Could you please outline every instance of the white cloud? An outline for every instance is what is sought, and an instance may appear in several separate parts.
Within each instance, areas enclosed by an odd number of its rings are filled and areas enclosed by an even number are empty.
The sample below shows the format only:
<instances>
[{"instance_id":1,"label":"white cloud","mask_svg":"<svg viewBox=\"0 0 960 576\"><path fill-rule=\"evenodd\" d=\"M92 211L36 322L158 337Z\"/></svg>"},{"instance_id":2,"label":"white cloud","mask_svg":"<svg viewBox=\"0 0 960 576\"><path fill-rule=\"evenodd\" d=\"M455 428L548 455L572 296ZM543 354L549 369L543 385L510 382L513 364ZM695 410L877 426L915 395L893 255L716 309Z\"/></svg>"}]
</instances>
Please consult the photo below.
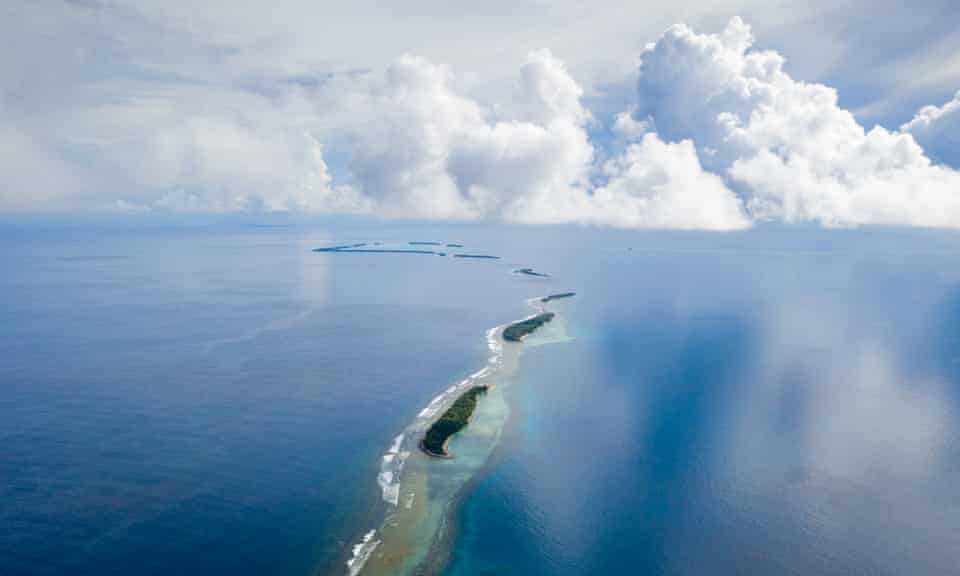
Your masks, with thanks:
<instances>
[{"instance_id":1,"label":"white cloud","mask_svg":"<svg viewBox=\"0 0 960 576\"><path fill-rule=\"evenodd\" d=\"M294 99L272 99L251 95L240 96L208 88L185 87L172 90L133 90L132 95L93 105L67 107L38 119L29 117L2 130L4 146L12 150L0 158L6 177L1 208L8 210L160 210L218 212L249 210L272 211L364 211L369 203L352 187L334 183L324 160L318 127L304 121Z\"/></svg>"},{"instance_id":2,"label":"white cloud","mask_svg":"<svg viewBox=\"0 0 960 576\"><path fill-rule=\"evenodd\" d=\"M390 215L429 218L492 218L529 223L572 222L629 227L732 229L748 226L737 199L717 176L703 172L691 143L666 144L651 135L606 164L602 174L610 181L594 191L589 180L595 153L585 128L592 118L581 102L583 89L548 51L536 51L524 62L511 98L496 107L498 113L454 91L452 77L446 69L418 58L402 57L389 68L380 84L365 85L345 99L346 116L365 120L347 128L351 138L353 176L361 189L374 198L376 210Z\"/></svg>"},{"instance_id":3,"label":"white cloud","mask_svg":"<svg viewBox=\"0 0 960 576\"><path fill-rule=\"evenodd\" d=\"M955 168L960 168L960 90L951 100L940 107L932 106L927 106L918 111L912 120L901 127L901 131L910 133L934 159L947 164Z\"/></svg>"},{"instance_id":4,"label":"white cloud","mask_svg":"<svg viewBox=\"0 0 960 576\"><path fill-rule=\"evenodd\" d=\"M659 134L670 140L694 138L708 168L728 178L744 197L746 207L754 218L815 221L827 225L881 224L960 227L960 174L948 168L933 165L911 136L876 127L866 132L851 113L839 107L835 90L827 86L796 81L783 70L784 59L774 52L753 50L750 28L735 17L719 35L697 34L684 25L674 26L643 52L636 115L648 118Z\"/></svg>"},{"instance_id":5,"label":"white cloud","mask_svg":"<svg viewBox=\"0 0 960 576\"><path fill-rule=\"evenodd\" d=\"M675 228L727 230L748 227L749 222L744 213L739 199L724 183L720 177L702 170L695 148L690 140L667 144L651 133L644 136L640 143L630 145L622 155L607 162L603 170L608 177L606 185L594 190L595 217L598 221L623 227Z\"/></svg>"},{"instance_id":6,"label":"white cloud","mask_svg":"<svg viewBox=\"0 0 960 576\"><path fill-rule=\"evenodd\" d=\"M452 75L444 68L415 57L402 57L389 67L382 81L362 85L344 99L344 115L361 120L347 126L352 152L351 169L358 186L374 200L379 211L392 216L472 218L491 217L529 221L571 221L583 217L573 209L587 203L584 187L594 153L583 127L590 116L580 103L582 90L550 52L536 52L522 65L516 90L511 99L502 106L499 120L487 107L454 91ZM545 214L532 213L530 204L543 197ZM566 197L572 210L561 208ZM569 197L580 196L578 204Z\"/></svg>"},{"instance_id":7,"label":"white cloud","mask_svg":"<svg viewBox=\"0 0 960 576\"><path fill-rule=\"evenodd\" d=\"M359 211L365 209L365 201L353 190L345 186L333 186L319 141L307 132L260 125L251 125L224 118L188 118L180 123L147 136L139 167L139 184L144 190L156 192L145 199L151 206L188 211L231 211L251 209L270 211Z\"/></svg>"},{"instance_id":8,"label":"white cloud","mask_svg":"<svg viewBox=\"0 0 960 576\"><path fill-rule=\"evenodd\" d=\"M0 125L0 171L5 179L0 187L0 212L15 212L35 210L42 210L64 205L69 202L70 178L62 163L15 125Z\"/></svg>"},{"instance_id":9,"label":"white cloud","mask_svg":"<svg viewBox=\"0 0 960 576\"><path fill-rule=\"evenodd\" d=\"M929 160L948 161L951 114L947 108L924 129L918 124L903 133L864 128L839 104L833 88L793 80L776 52L754 50L752 30L736 18L720 34L698 34L685 25L674 26L641 53L636 108L600 127L584 102L597 95L596 79L624 69L626 44L639 47L643 34L626 34L631 19L603 13L602 23L565 18L591 30L578 35L557 28L536 5L524 5L510 22L484 8L475 20L529 31L501 46L478 37L462 38L439 24L460 14L416 5L403 13L410 25L397 29L390 20L369 22L369 33L385 40L356 50L357 11L345 8L330 34L316 34L319 23L336 20L327 8L298 0L281 0L268 16L216 1L187 6L179 1L134 7L105 1L6 8L1 30L25 49L0 55L0 142L7 179L0 196L0 210L99 209L375 211L387 216L580 223L634 227L739 228L759 218L820 222L827 225L886 224L958 226L957 172ZM564 46L573 70L583 71L584 85L548 50L531 51L518 72L508 64L531 44ZM750 12L763 30L786 30L792 21L765 9ZM432 58L407 56L382 64L400 45ZM555 14L582 14L580 5L562 4ZM693 22L709 18L713 11L686 10ZM556 40L568 37L592 38L573 47ZM819 10L790 14L806 24ZM612 142L591 140L592 133L613 133ZM53 39L78 48L59 51ZM929 158L910 133L933 151ZM732 0L725 12L744 5Z\"/></svg>"}]
</instances>

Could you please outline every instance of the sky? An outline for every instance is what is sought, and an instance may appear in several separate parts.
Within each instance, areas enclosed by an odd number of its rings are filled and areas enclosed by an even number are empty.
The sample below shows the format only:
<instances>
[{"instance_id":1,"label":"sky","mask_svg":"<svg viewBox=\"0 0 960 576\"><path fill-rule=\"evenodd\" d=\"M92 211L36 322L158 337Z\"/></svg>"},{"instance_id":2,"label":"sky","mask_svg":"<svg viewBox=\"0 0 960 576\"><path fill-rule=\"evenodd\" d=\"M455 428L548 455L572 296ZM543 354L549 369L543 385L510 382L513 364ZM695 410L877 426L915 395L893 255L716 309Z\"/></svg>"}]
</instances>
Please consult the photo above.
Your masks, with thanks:
<instances>
[{"instance_id":1,"label":"sky","mask_svg":"<svg viewBox=\"0 0 960 576\"><path fill-rule=\"evenodd\" d=\"M245 3L225 1L12 0L0 5L0 31L8 49L0 54L0 213L372 213L380 217L580 224L629 228L734 230L772 221L834 227L884 225L960 228L960 10L949 0L879 0L604 2L332 2L297 0Z\"/></svg>"}]
</instances>

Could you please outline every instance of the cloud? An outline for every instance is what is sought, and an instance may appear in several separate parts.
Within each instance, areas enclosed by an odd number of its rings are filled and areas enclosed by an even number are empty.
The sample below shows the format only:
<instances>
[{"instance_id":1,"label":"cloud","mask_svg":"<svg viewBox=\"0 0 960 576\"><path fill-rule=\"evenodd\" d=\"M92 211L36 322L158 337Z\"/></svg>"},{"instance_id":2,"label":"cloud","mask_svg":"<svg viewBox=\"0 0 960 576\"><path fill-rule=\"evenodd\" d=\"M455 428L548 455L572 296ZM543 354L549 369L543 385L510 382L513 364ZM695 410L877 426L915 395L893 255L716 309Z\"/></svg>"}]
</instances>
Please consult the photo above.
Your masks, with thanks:
<instances>
[{"instance_id":1,"label":"cloud","mask_svg":"<svg viewBox=\"0 0 960 576\"><path fill-rule=\"evenodd\" d=\"M364 211L370 203L352 186L334 183L322 153L321 130L308 118L305 123L301 104L289 93L286 98L268 98L256 95L238 95L206 87L180 87L168 90L137 88L127 95L92 104L66 106L54 113L37 117L25 116L0 127L0 146L10 151L0 157L6 180L0 198L0 209L11 211L57 211L152 210L198 212L267 211Z\"/></svg>"},{"instance_id":2,"label":"cloud","mask_svg":"<svg viewBox=\"0 0 960 576\"><path fill-rule=\"evenodd\" d=\"M952 99L941 107L927 106L919 110L913 119L901 127L901 131L912 134L917 141L922 145L932 158L956 168L960 167L960 90Z\"/></svg>"},{"instance_id":3,"label":"cloud","mask_svg":"<svg viewBox=\"0 0 960 576\"><path fill-rule=\"evenodd\" d=\"M607 183L593 192L596 219L600 222L626 227L634 227L729 230L748 227L750 223L743 211L740 199L726 186L721 178L703 170L692 142L688 140L672 143L663 142L655 134L647 133L638 144L631 144L623 154L607 162L603 169L608 179Z\"/></svg>"},{"instance_id":4,"label":"cloud","mask_svg":"<svg viewBox=\"0 0 960 576\"><path fill-rule=\"evenodd\" d=\"M149 193L141 201L144 206L183 211L204 211L223 212L254 209L268 211L363 211L367 202L349 186L334 186L317 139L306 131L245 123L232 118L189 117L180 122L159 130L146 138L136 171L137 185Z\"/></svg>"},{"instance_id":5,"label":"cloud","mask_svg":"<svg viewBox=\"0 0 960 576\"><path fill-rule=\"evenodd\" d=\"M576 206L570 196L581 195L581 204L586 201L584 188L594 153L583 126L590 116L580 103L582 90L550 52L533 52L521 68L515 94L501 106L499 117L476 101L457 93L452 86L452 75L445 68L414 57L404 56L391 65L379 84L347 97L348 117L363 119L347 128L352 152L351 171L360 188L375 201L377 209L391 216L474 218L489 217L528 221L577 219L581 216L560 206L566 202ZM547 214L532 214L527 207L538 198L551 199Z\"/></svg>"},{"instance_id":6,"label":"cloud","mask_svg":"<svg viewBox=\"0 0 960 576\"><path fill-rule=\"evenodd\" d=\"M866 224L960 226L956 172L949 165L952 110L948 104L925 128L919 118L899 132L878 127L866 130L838 102L836 91L824 85L797 81L787 74L780 54L755 49L752 29L736 17L718 34L701 34L684 25L674 26L641 51L635 103L629 111L590 113L599 86L579 82L564 62L546 49L529 52L518 69L510 66L519 46L494 54L440 50L429 35L409 44L435 59L404 55L383 66L383 46L359 56L352 67L344 29L330 37L314 34L316 18L303 18L289 26L292 14L316 14L315 4L282 0L271 17L250 29L251 13L224 10L216 1L196 7L174 2L135 8L107 1L10 8L5 31L29 49L0 57L0 145L6 182L0 196L0 211L111 209L206 211L371 211L389 217L492 219L529 223L567 222L628 227L736 229L758 220L810 221L839 226ZM585 66L585 62L605 59L578 45L570 58L589 80L623 67L622 63ZM623 50L623 42L595 34L588 47ZM440 15L418 9L410 18L433 27ZM55 50L54 38L81 48L73 51ZM334 37L339 39L330 51L316 50ZM436 60L458 64L459 76ZM551 33L536 41L549 45Z\"/></svg>"},{"instance_id":7,"label":"cloud","mask_svg":"<svg viewBox=\"0 0 960 576\"><path fill-rule=\"evenodd\" d=\"M783 70L784 59L776 52L754 50L751 30L740 18L734 18L720 34L698 34L682 24L671 28L643 53L639 74L636 118L646 120L667 140L693 139L707 168L723 176L743 197L746 208L753 219L782 219L789 222L812 221L831 226L875 224L960 227L960 174L947 167L934 165L911 135L877 127L865 131L850 112L839 107L836 91L827 86L796 81Z\"/></svg>"},{"instance_id":8,"label":"cloud","mask_svg":"<svg viewBox=\"0 0 960 576\"><path fill-rule=\"evenodd\" d=\"M703 172L691 143L667 144L650 135L602 167L607 183L595 190L590 181L595 151L585 129L592 117L582 104L583 89L549 51L535 51L521 67L511 97L493 110L455 91L451 74L444 68L415 57L402 57L387 70L381 82L365 86L345 99L349 117L365 120L347 128L352 149L351 171L359 187L373 199L375 210L388 215L423 218L491 218L528 223L579 223L631 227L732 229L748 226L737 199L717 176Z\"/></svg>"},{"instance_id":9,"label":"cloud","mask_svg":"<svg viewBox=\"0 0 960 576\"><path fill-rule=\"evenodd\" d=\"M0 125L0 173L4 174L4 181L0 189L0 212L17 212L46 209L66 204L69 199L69 185L70 179L65 167L42 146L38 145L29 135L14 125Z\"/></svg>"}]
</instances>

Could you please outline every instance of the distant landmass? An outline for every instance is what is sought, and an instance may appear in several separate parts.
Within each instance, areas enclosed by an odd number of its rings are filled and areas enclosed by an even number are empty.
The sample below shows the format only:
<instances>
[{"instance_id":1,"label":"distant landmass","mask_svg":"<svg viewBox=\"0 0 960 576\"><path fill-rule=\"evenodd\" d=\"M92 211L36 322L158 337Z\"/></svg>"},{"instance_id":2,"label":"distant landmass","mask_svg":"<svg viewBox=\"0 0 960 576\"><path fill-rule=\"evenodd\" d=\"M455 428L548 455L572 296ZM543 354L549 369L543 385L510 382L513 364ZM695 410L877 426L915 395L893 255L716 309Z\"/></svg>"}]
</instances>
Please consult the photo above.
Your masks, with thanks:
<instances>
[{"instance_id":1,"label":"distant landmass","mask_svg":"<svg viewBox=\"0 0 960 576\"><path fill-rule=\"evenodd\" d=\"M337 253L379 253L416 254L421 254L445 256L446 253L431 250L415 249L393 249L385 248L379 249L349 248L349 249L337 247L331 248L319 248L313 249L314 252Z\"/></svg>"},{"instance_id":2,"label":"distant landmass","mask_svg":"<svg viewBox=\"0 0 960 576\"><path fill-rule=\"evenodd\" d=\"M531 268L520 268L513 271L516 274L525 275L535 277L549 277L549 274L538 272Z\"/></svg>"},{"instance_id":3,"label":"distant landmass","mask_svg":"<svg viewBox=\"0 0 960 576\"><path fill-rule=\"evenodd\" d=\"M501 257L493 255L473 254L454 254L455 259L456 258L483 259L498 259Z\"/></svg>"},{"instance_id":4,"label":"distant landmass","mask_svg":"<svg viewBox=\"0 0 960 576\"><path fill-rule=\"evenodd\" d=\"M540 299L540 302L547 303L554 300L568 298L575 296L577 294L574 292L563 292L565 293L550 294L552 295L545 296Z\"/></svg>"},{"instance_id":5,"label":"distant landmass","mask_svg":"<svg viewBox=\"0 0 960 576\"><path fill-rule=\"evenodd\" d=\"M421 248L411 248L401 247L397 248L383 247L383 242L373 242L372 245L378 248L367 248L372 244L364 243L358 243L315 248L311 251L321 253L361 253L392 254L413 254L445 256L449 253L429 248L435 247L464 248L464 244L447 243L436 241L407 241L407 245ZM499 259L498 256L478 254L455 254L454 257L463 258L490 259Z\"/></svg>"}]
</instances>

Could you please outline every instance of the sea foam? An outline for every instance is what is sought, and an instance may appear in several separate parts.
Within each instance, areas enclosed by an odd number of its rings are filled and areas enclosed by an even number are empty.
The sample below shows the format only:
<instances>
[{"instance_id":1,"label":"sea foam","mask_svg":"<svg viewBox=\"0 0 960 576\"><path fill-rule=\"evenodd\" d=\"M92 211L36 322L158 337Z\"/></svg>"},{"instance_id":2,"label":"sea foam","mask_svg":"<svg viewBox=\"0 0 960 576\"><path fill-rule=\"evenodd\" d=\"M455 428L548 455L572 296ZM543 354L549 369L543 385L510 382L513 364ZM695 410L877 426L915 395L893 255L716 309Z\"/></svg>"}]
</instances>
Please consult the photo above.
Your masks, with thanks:
<instances>
[{"instance_id":1,"label":"sea foam","mask_svg":"<svg viewBox=\"0 0 960 576\"><path fill-rule=\"evenodd\" d=\"M349 576L357 576L376 547L380 544L380 540L375 540L376 530L374 529L366 533L361 540L361 542L353 546L351 558L346 561Z\"/></svg>"}]
</instances>

